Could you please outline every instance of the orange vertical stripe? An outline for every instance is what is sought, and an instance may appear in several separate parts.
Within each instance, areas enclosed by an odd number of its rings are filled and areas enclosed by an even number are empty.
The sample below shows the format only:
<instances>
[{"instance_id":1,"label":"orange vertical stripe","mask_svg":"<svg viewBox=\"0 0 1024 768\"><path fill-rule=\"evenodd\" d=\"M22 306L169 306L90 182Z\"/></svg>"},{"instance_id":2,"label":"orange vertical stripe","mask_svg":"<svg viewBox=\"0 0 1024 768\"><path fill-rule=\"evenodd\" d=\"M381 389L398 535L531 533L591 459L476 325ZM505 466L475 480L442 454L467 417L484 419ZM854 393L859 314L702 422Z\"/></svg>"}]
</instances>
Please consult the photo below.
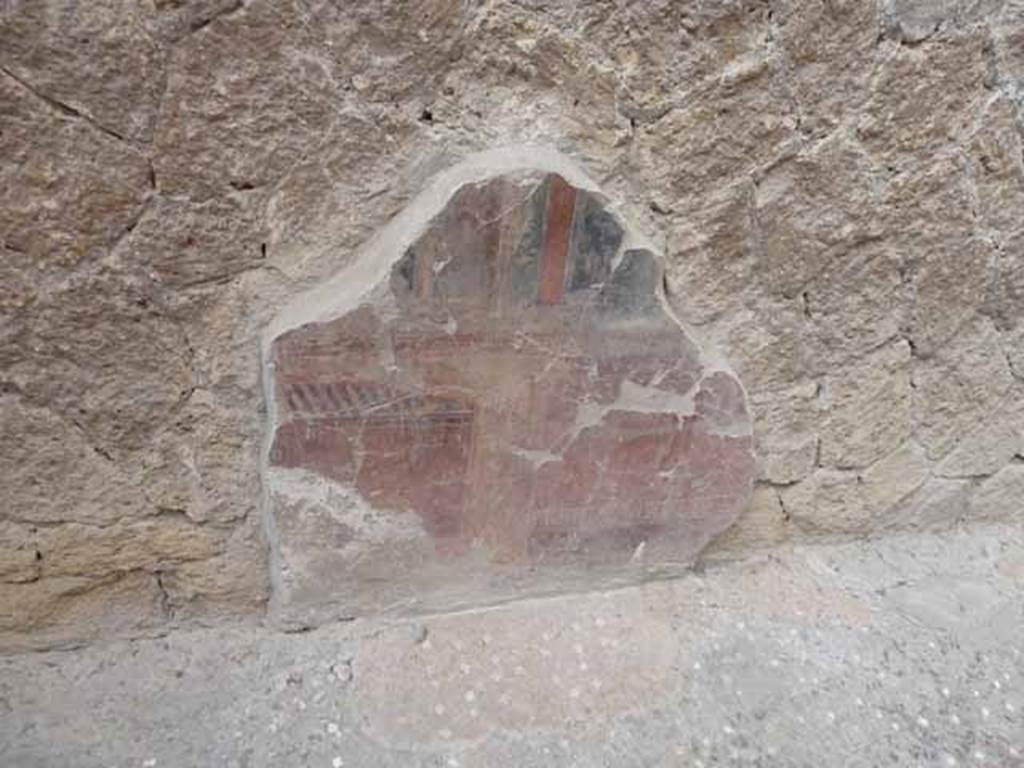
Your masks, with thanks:
<instances>
[{"instance_id":1,"label":"orange vertical stripe","mask_svg":"<svg viewBox=\"0 0 1024 768\"><path fill-rule=\"evenodd\" d=\"M564 291L565 275L576 190L559 176L552 174L548 195L545 217L545 226L541 258L538 299L543 304L555 304L562 298Z\"/></svg>"}]
</instances>

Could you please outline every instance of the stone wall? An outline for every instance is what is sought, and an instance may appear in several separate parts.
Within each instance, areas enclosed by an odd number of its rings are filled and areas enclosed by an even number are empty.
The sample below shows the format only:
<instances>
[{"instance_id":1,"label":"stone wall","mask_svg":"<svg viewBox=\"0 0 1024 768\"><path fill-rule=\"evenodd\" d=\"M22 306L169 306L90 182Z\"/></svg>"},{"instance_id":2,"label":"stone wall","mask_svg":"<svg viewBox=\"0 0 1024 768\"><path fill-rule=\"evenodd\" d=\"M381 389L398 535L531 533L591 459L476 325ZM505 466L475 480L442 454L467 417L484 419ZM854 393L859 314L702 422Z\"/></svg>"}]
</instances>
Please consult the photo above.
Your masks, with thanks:
<instances>
[{"instance_id":1,"label":"stone wall","mask_svg":"<svg viewBox=\"0 0 1024 768\"><path fill-rule=\"evenodd\" d=\"M480 149L514 143L548 144L574 157L667 257L666 287L676 314L726 355L747 387L754 416L759 481L750 513L708 555L722 558L793 540L1021 517L1024 463L1024 3L1016 0L725 0L713 2L325 2L321 0L7 0L0 5L0 475L0 647L67 645L103 635L158 631L172 622L261 613L269 592L258 467L264 419L259 373L259 334L287 300L334 274L439 171Z\"/></svg>"}]
</instances>

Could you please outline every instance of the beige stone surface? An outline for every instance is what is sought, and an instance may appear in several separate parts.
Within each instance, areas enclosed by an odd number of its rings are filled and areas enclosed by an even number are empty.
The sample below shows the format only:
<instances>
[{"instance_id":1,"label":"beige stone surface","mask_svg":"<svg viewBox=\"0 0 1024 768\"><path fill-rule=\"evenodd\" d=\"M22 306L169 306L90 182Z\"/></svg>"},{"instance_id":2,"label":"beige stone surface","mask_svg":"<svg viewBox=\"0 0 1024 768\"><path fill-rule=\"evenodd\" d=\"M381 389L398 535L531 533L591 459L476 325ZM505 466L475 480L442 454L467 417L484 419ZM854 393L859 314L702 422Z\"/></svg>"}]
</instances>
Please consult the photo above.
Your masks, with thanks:
<instances>
[{"instance_id":1,"label":"beige stone surface","mask_svg":"<svg viewBox=\"0 0 1024 768\"><path fill-rule=\"evenodd\" d=\"M997 519L1018 520L1024 518L1024 465L1017 463L1005 467L981 483L972 500L970 514L972 519L989 520Z\"/></svg>"},{"instance_id":2,"label":"beige stone surface","mask_svg":"<svg viewBox=\"0 0 1024 768\"><path fill-rule=\"evenodd\" d=\"M900 340L827 373L823 378L823 397L826 411L821 437L820 464L842 468L866 467L876 463L911 436L911 376L910 372L911 350L906 341Z\"/></svg>"},{"instance_id":3,"label":"beige stone surface","mask_svg":"<svg viewBox=\"0 0 1024 768\"><path fill-rule=\"evenodd\" d=\"M731 534L739 551L786 539L918 527L1016 514L1003 489L1024 452L1024 175L1020 97L1024 75L1024 11L1019 0L808 0L716 2L464 3L448 0L335 4L319 0L204 0L197 2L17 2L0 10L0 337L0 610L3 647L68 642L234 612L259 612L271 591L257 466L263 425L258 338L265 324L288 300L334 274L439 172L475 151L506 144L542 143L572 156L666 256L666 287L675 312L729 361L747 387L753 413L761 505ZM792 522L779 524L773 493Z\"/></svg>"},{"instance_id":4,"label":"beige stone surface","mask_svg":"<svg viewBox=\"0 0 1024 768\"><path fill-rule=\"evenodd\" d=\"M707 562L736 559L748 554L753 551L780 545L786 542L792 534L790 519L784 511L778 489L765 484L756 487L748 509L744 515L730 528L714 540L701 554L701 559Z\"/></svg>"}]
</instances>

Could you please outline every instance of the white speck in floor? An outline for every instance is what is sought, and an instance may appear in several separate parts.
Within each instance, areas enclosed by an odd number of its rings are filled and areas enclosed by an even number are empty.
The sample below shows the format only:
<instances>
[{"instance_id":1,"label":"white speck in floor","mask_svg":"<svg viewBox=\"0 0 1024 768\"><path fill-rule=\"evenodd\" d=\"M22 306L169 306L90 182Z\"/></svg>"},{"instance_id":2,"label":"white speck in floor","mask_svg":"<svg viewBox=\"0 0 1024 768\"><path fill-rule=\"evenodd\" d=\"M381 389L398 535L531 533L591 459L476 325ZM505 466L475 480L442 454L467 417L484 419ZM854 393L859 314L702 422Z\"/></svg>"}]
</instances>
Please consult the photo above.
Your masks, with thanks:
<instances>
[{"instance_id":1,"label":"white speck in floor","mask_svg":"<svg viewBox=\"0 0 1024 768\"><path fill-rule=\"evenodd\" d=\"M961 721L959 717L955 713L951 715L951 722L955 725L959 725Z\"/></svg>"},{"instance_id":2,"label":"white speck in floor","mask_svg":"<svg viewBox=\"0 0 1024 768\"><path fill-rule=\"evenodd\" d=\"M335 756L332 761L332 768L341 768L344 764L342 758L339 756Z\"/></svg>"},{"instance_id":3,"label":"white speck in floor","mask_svg":"<svg viewBox=\"0 0 1024 768\"><path fill-rule=\"evenodd\" d=\"M464 695L465 702L471 702L475 701L476 697L475 691L471 690L467 690Z\"/></svg>"},{"instance_id":4,"label":"white speck in floor","mask_svg":"<svg viewBox=\"0 0 1024 768\"><path fill-rule=\"evenodd\" d=\"M917 717L917 723L920 727L925 728L929 728L929 722L926 718L922 717Z\"/></svg>"},{"instance_id":5,"label":"white speck in floor","mask_svg":"<svg viewBox=\"0 0 1024 768\"><path fill-rule=\"evenodd\" d=\"M339 735L340 731L338 724L331 722L333 723L328 723L327 728L327 732L332 735Z\"/></svg>"},{"instance_id":6,"label":"white speck in floor","mask_svg":"<svg viewBox=\"0 0 1024 768\"><path fill-rule=\"evenodd\" d=\"M989 709L986 707L982 707L981 709L981 713L983 718L988 718L991 714Z\"/></svg>"},{"instance_id":7,"label":"white speck in floor","mask_svg":"<svg viewBox=\"0 0 1024 768\"><path fill-rule=\"evenodd\" d=\"M144 768L151 768L156 765L157 761L153 758L149 758L143 762Z\"/></svg>"}]
</instances>

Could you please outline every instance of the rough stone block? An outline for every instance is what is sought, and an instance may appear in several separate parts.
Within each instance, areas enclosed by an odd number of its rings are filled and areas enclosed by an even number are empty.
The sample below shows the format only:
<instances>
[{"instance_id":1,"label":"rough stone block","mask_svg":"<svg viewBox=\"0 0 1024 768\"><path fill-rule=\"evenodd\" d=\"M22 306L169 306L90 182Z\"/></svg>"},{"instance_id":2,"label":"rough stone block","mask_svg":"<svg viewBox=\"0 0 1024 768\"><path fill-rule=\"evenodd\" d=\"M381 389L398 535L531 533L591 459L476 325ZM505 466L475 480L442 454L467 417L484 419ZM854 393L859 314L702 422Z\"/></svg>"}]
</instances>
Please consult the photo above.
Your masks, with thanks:
<instances>
[{"instance_id":1,"label":"rough stone block","mask_svg":"<svg viewBox=\"0 0 1024 768\"><path fill-rule=\"evenodd\" d=\"M1010 464L980 484L972 499L970 510L971 520L1000 521L1018 521L1024 518L1024 464Z\"/></svg>"},{"instance_id":2,"label":"rough stone block","mask_svg":"<svg viewBox=\"0 0 1024 768\"><path fill-rule=\"evenodd\" d=\"M282 312L268 332L265 354L270 420L265 475L276 567L275 602L283 620L304 623L325 615L442 608L642 576L646 567L685 564L746 509L754 472L751 426L744 390L730 370L691 339L663 303L661 262L625 228L581 173L555 154L544 163L508 164L512 153L488 153L455 169L421 197L339 278Z\"/></svg>"}]
</instances>

